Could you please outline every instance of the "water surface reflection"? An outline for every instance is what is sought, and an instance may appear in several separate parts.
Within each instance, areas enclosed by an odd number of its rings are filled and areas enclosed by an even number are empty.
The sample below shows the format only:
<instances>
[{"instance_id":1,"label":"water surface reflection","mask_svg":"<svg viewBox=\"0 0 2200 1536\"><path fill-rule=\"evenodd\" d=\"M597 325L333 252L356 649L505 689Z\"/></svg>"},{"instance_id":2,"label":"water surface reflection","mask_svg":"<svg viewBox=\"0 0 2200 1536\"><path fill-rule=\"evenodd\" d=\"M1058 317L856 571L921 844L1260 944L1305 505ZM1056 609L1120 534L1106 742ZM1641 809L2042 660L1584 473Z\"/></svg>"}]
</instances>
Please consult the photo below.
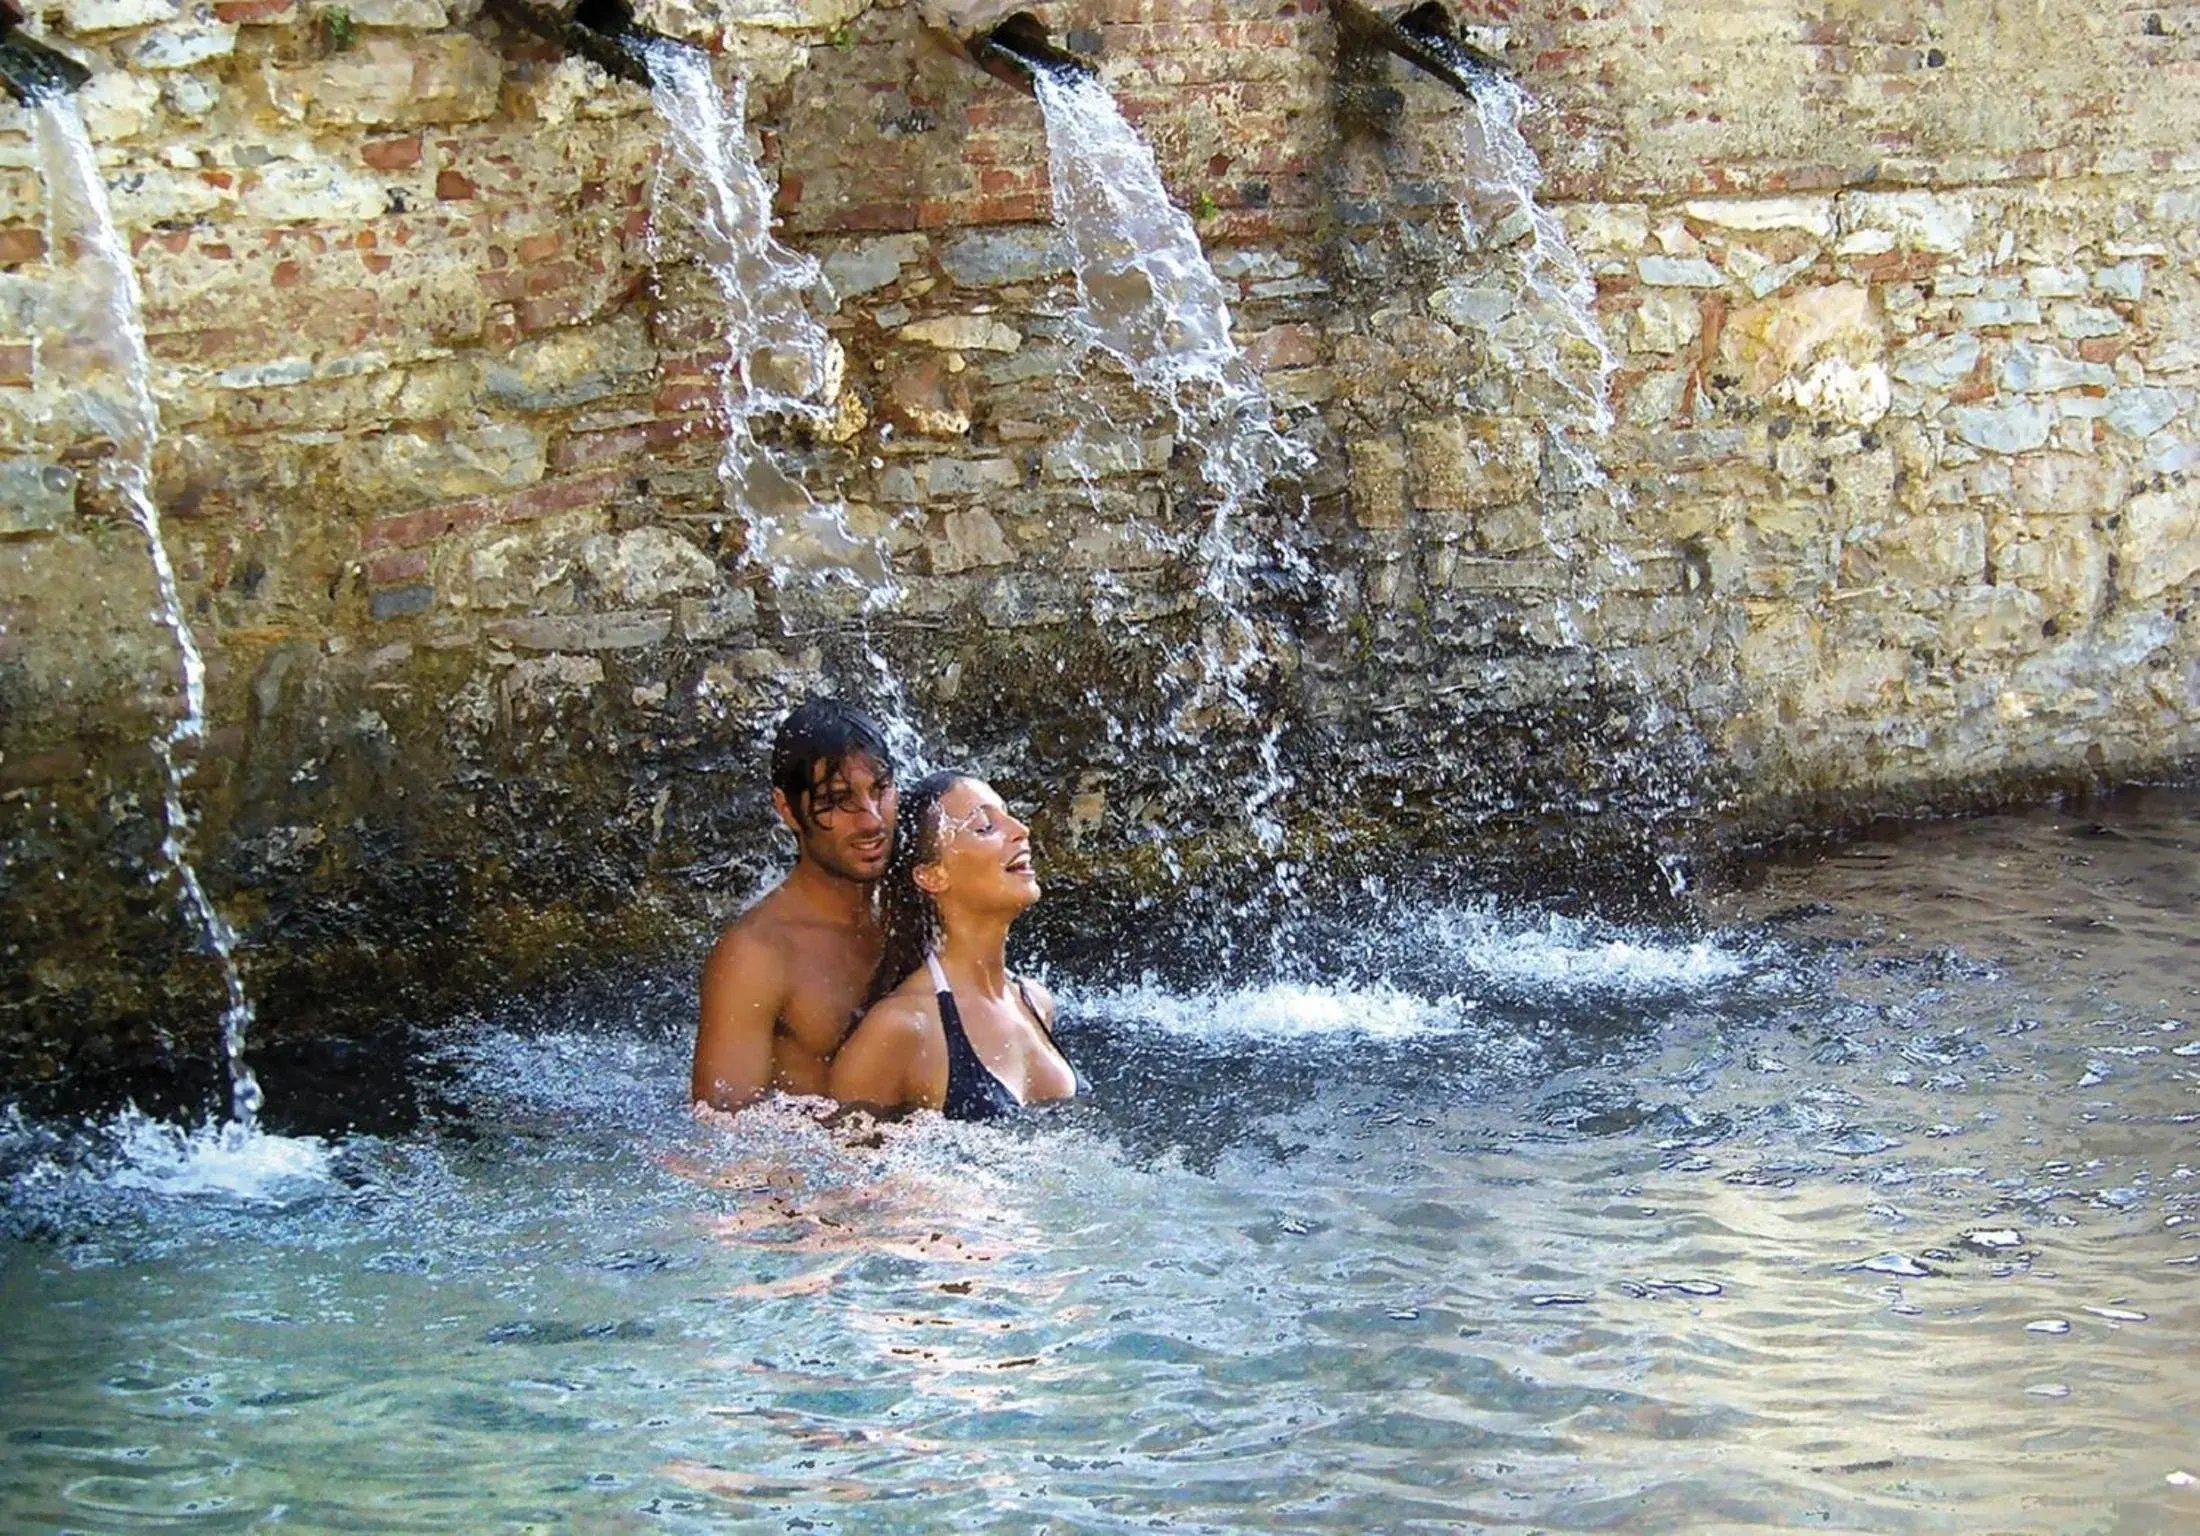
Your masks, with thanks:
<instances>
[{"instance_id":1,"label":"water surface reflection","mask_svg":"<svg viewBox=\"0 0 2200 1536\"><path fill-rule=\"evenodd\" d=\"M1709 935L1662 935L1476 906L1398 914L1383 946L1307 943L1300 969L1212 993L1064 984L1068 1043L1101 1092L1007 1130L916 1122L861 1139L791 1109L704 1124L681 1112L685 1010L669 985L560 1028L484 1028L439 1044L414 1124L336 1138L327 1176L260 1201L165 1194L121 1152L22 1121L6 1134L14 1237L0 1249L5 1435L0 1504L9 1528L706 1529L740 1522L847 1531L1588 1529L2157 1530L2200 1525L2200 1390L2189 1348L2200 1320L2200 943L2191 928L2200 796L2159 792L2101 808L1936 825L1774 867L1717 906Z\"/></svg>"}]
</instances>

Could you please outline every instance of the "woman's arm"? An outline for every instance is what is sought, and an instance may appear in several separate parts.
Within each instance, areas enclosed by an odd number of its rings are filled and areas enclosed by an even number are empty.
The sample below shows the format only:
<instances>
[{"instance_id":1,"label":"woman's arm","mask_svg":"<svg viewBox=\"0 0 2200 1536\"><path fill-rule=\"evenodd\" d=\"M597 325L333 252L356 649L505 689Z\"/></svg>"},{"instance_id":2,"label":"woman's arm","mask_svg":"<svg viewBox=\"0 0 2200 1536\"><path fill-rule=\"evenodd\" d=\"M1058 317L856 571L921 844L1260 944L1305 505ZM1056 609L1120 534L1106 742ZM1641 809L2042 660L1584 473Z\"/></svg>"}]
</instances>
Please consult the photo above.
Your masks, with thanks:
<instances>
[{"instance_id":1,"label":"woman's arm","mask_svg":"<svg viewBox=\"0 0 2200 1536\"><path fill-rule=\"evenodd\" d=\"M944 1045L937 1020L928 1010L929 999L893 994L880 1001L860 1021L833 1059L828 1082L831 1096L840 1101L883 1109L938 1106L944 1099ZM940 1089L928 1094L927 1058L935 1053L932 1042L938 1042Z\"/></svg>"}]
</instances>

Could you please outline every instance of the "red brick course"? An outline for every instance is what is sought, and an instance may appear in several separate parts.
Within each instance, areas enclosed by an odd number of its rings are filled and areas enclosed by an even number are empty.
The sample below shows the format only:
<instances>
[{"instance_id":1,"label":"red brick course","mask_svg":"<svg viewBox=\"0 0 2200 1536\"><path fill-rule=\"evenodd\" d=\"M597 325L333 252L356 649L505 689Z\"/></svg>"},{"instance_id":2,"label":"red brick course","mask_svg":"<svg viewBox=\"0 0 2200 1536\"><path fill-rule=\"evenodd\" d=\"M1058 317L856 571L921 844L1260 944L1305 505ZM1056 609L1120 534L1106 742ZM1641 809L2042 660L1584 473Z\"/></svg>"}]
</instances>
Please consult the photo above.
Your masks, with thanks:
<instances>
[{"instance_id":1,"label":"red brick course","mask_svg":"<svg viewBox=\"0 0 2200 1536\"><path fill-rule=\"evenodd\" d=\"M373 520L362 532L362 550L409 549L448 536L498 524L528 520L609 500L625 484L625 474L612 472L559 480L548 480L515 492L468 497L457 501Z\"/></svg>"}]
</instances>

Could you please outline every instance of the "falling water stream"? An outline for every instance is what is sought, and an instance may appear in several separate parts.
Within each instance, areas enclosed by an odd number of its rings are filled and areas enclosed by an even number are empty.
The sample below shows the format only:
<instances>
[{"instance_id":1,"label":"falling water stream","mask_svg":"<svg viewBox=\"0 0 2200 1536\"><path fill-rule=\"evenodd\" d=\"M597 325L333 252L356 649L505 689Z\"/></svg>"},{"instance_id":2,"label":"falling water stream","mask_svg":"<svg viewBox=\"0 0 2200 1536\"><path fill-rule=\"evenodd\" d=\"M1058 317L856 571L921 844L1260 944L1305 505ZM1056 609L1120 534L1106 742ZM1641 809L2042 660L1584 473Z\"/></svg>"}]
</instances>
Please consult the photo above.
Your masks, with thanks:
<instances>
[{"instance_id":1,"label":"falling water stream","mask_svg":"<svg viewBox=\"0 0 2200 1536\"><path fill-rule=\"evenodd\" d=\"M1293 787L1279 756L1280 726L1259 726L1268 713L1248 686L1264 650L1250 607L1250 572L1262 560L1306 573L1305 559L1284 538L1257 539L1246 517L1279 477L1308 468L1312 455L1278 426L1275 407L1253 366L1232 338L1229 303L1188 216L1170 200L1153 156L1100 80L1084 72L1036 67L1032 81L1045 118L1053 212L1069 255L1080 301L1067 326L1073 349L1119 366L1161 410L1174 439L1193 446L1214 503L1197 551L1203 571L1199 594L1208 615L1199 639L1173 658L1167 677L1178 690L1164 732L1179 744L1203 741L1218 722L1260 728L1253 781L1244 795L1248 819L1262 847L1272 854L1282 845L1282 822L1270 809ZM1072 464L1087 450L1081 426L1068 445ZM1104 423L1104 431L1119 437L1123 424Z\"/></svg>"},{"instance_id":2,"label":"falling water stream","mask_svg":"<svg viewBox=\"0 0 2200 1536\"><path fill-rule=\"evenodd\" d=\"M655 184L650 233L654 260L665 263L670 228L692 228L698 257L715 281L726 357L720 367L720 412L726 437L718 471L726 507L747 522L750 553L768 572L776 588L810 582L854 587L861 597L861 690L878 700L880 721L905 768L926 762L922 735L894 671L871 642L867 620L899 597L883 540L857 533L841 500L815 496L795 469L757 438L757 426L774 417L826 427L837 409L845 365L843 351L811 311L812 297L829 291L818 262L781 244L773 233L772 194L747 140L745 79L720 87L707 52L659 39L647 45L653 102L667 130L667 153Z\"/></svg>"},{"instance_id":3,"label":"falling water stream","mask_svg":"<svg viewBox=\"0 0 2200 1536\"><path fill-rule=\"evenodd\" d=\"M1470 254L1502 256L1511 266L1511 302L1485 308L1478 319L1493 344L1502 350L1512 374L1545 382L1544 427L1562 449L1575 454L1587 475L1598 477L1582 440L1604 437L1612 425L1608 385L1617 365L1594 309L1596 287L1588 268L1572 247L1557 213L1538 202L1544 178L1541 164L1519 126L1530 100L1518 84L1500 75L1479 79L1465 109L1450 118L1462 226Z\"/></svg>"},{"instance_id":4,"label":"falling water stream","mask_svg":"<svg viewBox=\"0 0 2200 1536\"><path fill-rule=\"evenodd\" d=\"M185 613L152 491L152 458L160 433L134 266L117 230L90 140L72 97L48 97L32 110L37 151L46 193L48 251L75 253L71 277L81 301L55 346L41 348L41 367L65 369L77 398L116 447L107 471L145 539L160 602L154 616L172 634L181 669L182 707L174 722L152 739L163 770L164 858L179 885L185 910L221 967L227 998L221 1025L230 1089L230 1122L216 1134L229 1154L255 1141L262 1094L245 1054L254 1014L235 955L237 935L205 890L189 853L193 824L187 800L192 757L207 733L205 665Z\"/></svg>"},{"instance_id":5,"label":"falling water stream","mask_svg":"<svg viewBox=\"0 0 2200 1536\"><path fill-rule=\"evenodd\" d=\"M862 586L872 606L891 602L894 594L878 544L851 531L843 504L815 497L796 474L756 437L756 426L772 416L825 425L835 408L845 367L842 351L811 312L810 301L826 282L816 260L786 247L772 234L772 194L747 142L745 79L720 87L707 52L661 40L648 46L653 102L667 131L667 153L656 181L651 231L653 254L661 264L669 225L692 227L700 259L717 285L725 359L720 369L720 402L726 443L718 469L727 507L748 519L756 552L780 584L800 573L821 573Z\"/></svg>"},{"instance_id":6,"label":"falling water stream","mask_svg":"<svg viewBox=\"0 0 2200 1536\"><path fill-rule=\"evenodd\" d=\"M1231 338L1231 316L1221 283L1207 260L1190 219L1166 194L1151 150L1130 126L1104 85L1087 74L1038 69L1033 81L1045 117L1053 213L1069 252L1080 301L1069 328L1078 348L1110 359L1165 408L1179 439L1197 447L1205 480L1217 496L1211 558L1230 564L1227 519L1242 511L1283 469L1305 467L1310 456L1278 429L1272 403L1251 365Z\"/></svg>"},{"instance_id":7,"label":"falling water stream","mask_svg":"<svg viewBox=\"0 0 2200 1536\"><path fill-rule=\"evenodd\" d=\"M1550 604L1551 630L1564 645L1583 646L1582 616L1600 605L1599 583L1586 579L1590 561L1601 561L1612 573L1633 574L1636 565L1618 534L1629 493L1605 474L1596 452L1613 426L1609 387L1617 364L1596 312L1596 281L1570 241L1559 213L1541 203L1544 169L1520 125L1535 103L1517 82L1501 74L1481 74L1461 109L1444 119L1444 153L1456 190L1462 257L1468 274L1438 292L1435 306L1449 318L1478 329L1514 397L1511 412L1535 421L1543 444L1541 533L1546 550L1567 567L1567 589ZM1664 691L1640 675L1632 679L1647 699ZM1601 500L1606 519L1600 523L1586 505L1591 495ZM1624 675L1637 665L1624 657L1608 663ZM1460 393L1459 404L1471 404L1471 390Z\"/></svg>"}]
</instances>

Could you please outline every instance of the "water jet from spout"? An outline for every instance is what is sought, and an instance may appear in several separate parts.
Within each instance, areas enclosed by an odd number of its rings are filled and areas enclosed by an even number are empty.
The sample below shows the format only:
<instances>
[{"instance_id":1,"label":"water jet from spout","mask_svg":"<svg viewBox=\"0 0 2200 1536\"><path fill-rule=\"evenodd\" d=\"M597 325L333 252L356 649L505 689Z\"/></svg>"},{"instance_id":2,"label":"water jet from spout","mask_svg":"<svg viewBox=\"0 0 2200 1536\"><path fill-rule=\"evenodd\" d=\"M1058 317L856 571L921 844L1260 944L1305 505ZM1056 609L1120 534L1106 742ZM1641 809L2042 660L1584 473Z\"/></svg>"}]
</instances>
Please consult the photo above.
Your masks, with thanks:
<instances>
[{"instance_id":1,"label":"water jet from spout","mask_svg":"<svg viewBox=\"0 0 2200 1536\"><path fill-rule=\"evenodd\" d=\"M1027 10L1008 11L1014 0L975 0L975 4L953 0L921 0L920 19L955 52L986 73L1027 95L1036 95L1036 81L1042 76L1061 78L1097 78L1097 70L1090 61L1053 43L1045 24Z\"/></svg>"},{"instance_id":2,"label":"water jet from spout","mask_svg":"<svg viewBox=\"0 0 2200 1536\"><path fill-rule=\"evenodd\" d=\"M191 758L207 734L206 671L200 648L188 622L152 490L152 459L159 432L136 273L113 218L88 134L73 100L64 94L40 98L33 111L36 142L47 195L47 246L58 261L63 252L76 252L75 275L89 300L57 345L79 403L96 429L117 445L107 470L145 540L159 598L158 616L174 637L184 704L176 721L152 740L164 774L162 853L205 947L220 962L227 998L221 1026L229 1077L231 1118L239 1136L251 1137L262 1102L261 1089L244 1056L254 1012L235 955L238 936L205 890L189 853L194 822L186 800Z\"/></svg>"},{"instance_id":3,"label":"water jet from spout","mask_svg":"<svg viewBox=\"0 0 2200 1536\"><path fill-rule=\"evenodd\" d=\"M609 76L652 89L656 84L651 65L652 52L660 45L682 46L636 22L628 0L491 0L491 9L523 29L556 44L568 53L591 60Z\"/></svg>"},{"instance_id":4,"label":"water jet from spout","mask_svg":"<svg viewBox=\"0 0 2200 1536\"><path fill-rule=\"evenodd\" d=\"M747 555L763 568L783 600L836 588L856 602L857 686L870 697L903 764L923 763L922 739L891 670L870 641L869 621L900 598L883 539L854 528L840 499L811 493L793 464L758 436L769 421L790 421L828 434L837 428L845 366L844 352L812 311L812 301L830 304L830 289L816 260L781 243L773 233L772 194L748 141L745 80L721 88L708 53L660 38L646 48L654 104L667 130L667 154L659 165L649 229L650 250L661 277L672 263L674 238L693 238L694 254L715 284L724 360L718 365L719 423L725 436L717 469L724 507L745 529Z\"/></svg>"}]
</instances>

